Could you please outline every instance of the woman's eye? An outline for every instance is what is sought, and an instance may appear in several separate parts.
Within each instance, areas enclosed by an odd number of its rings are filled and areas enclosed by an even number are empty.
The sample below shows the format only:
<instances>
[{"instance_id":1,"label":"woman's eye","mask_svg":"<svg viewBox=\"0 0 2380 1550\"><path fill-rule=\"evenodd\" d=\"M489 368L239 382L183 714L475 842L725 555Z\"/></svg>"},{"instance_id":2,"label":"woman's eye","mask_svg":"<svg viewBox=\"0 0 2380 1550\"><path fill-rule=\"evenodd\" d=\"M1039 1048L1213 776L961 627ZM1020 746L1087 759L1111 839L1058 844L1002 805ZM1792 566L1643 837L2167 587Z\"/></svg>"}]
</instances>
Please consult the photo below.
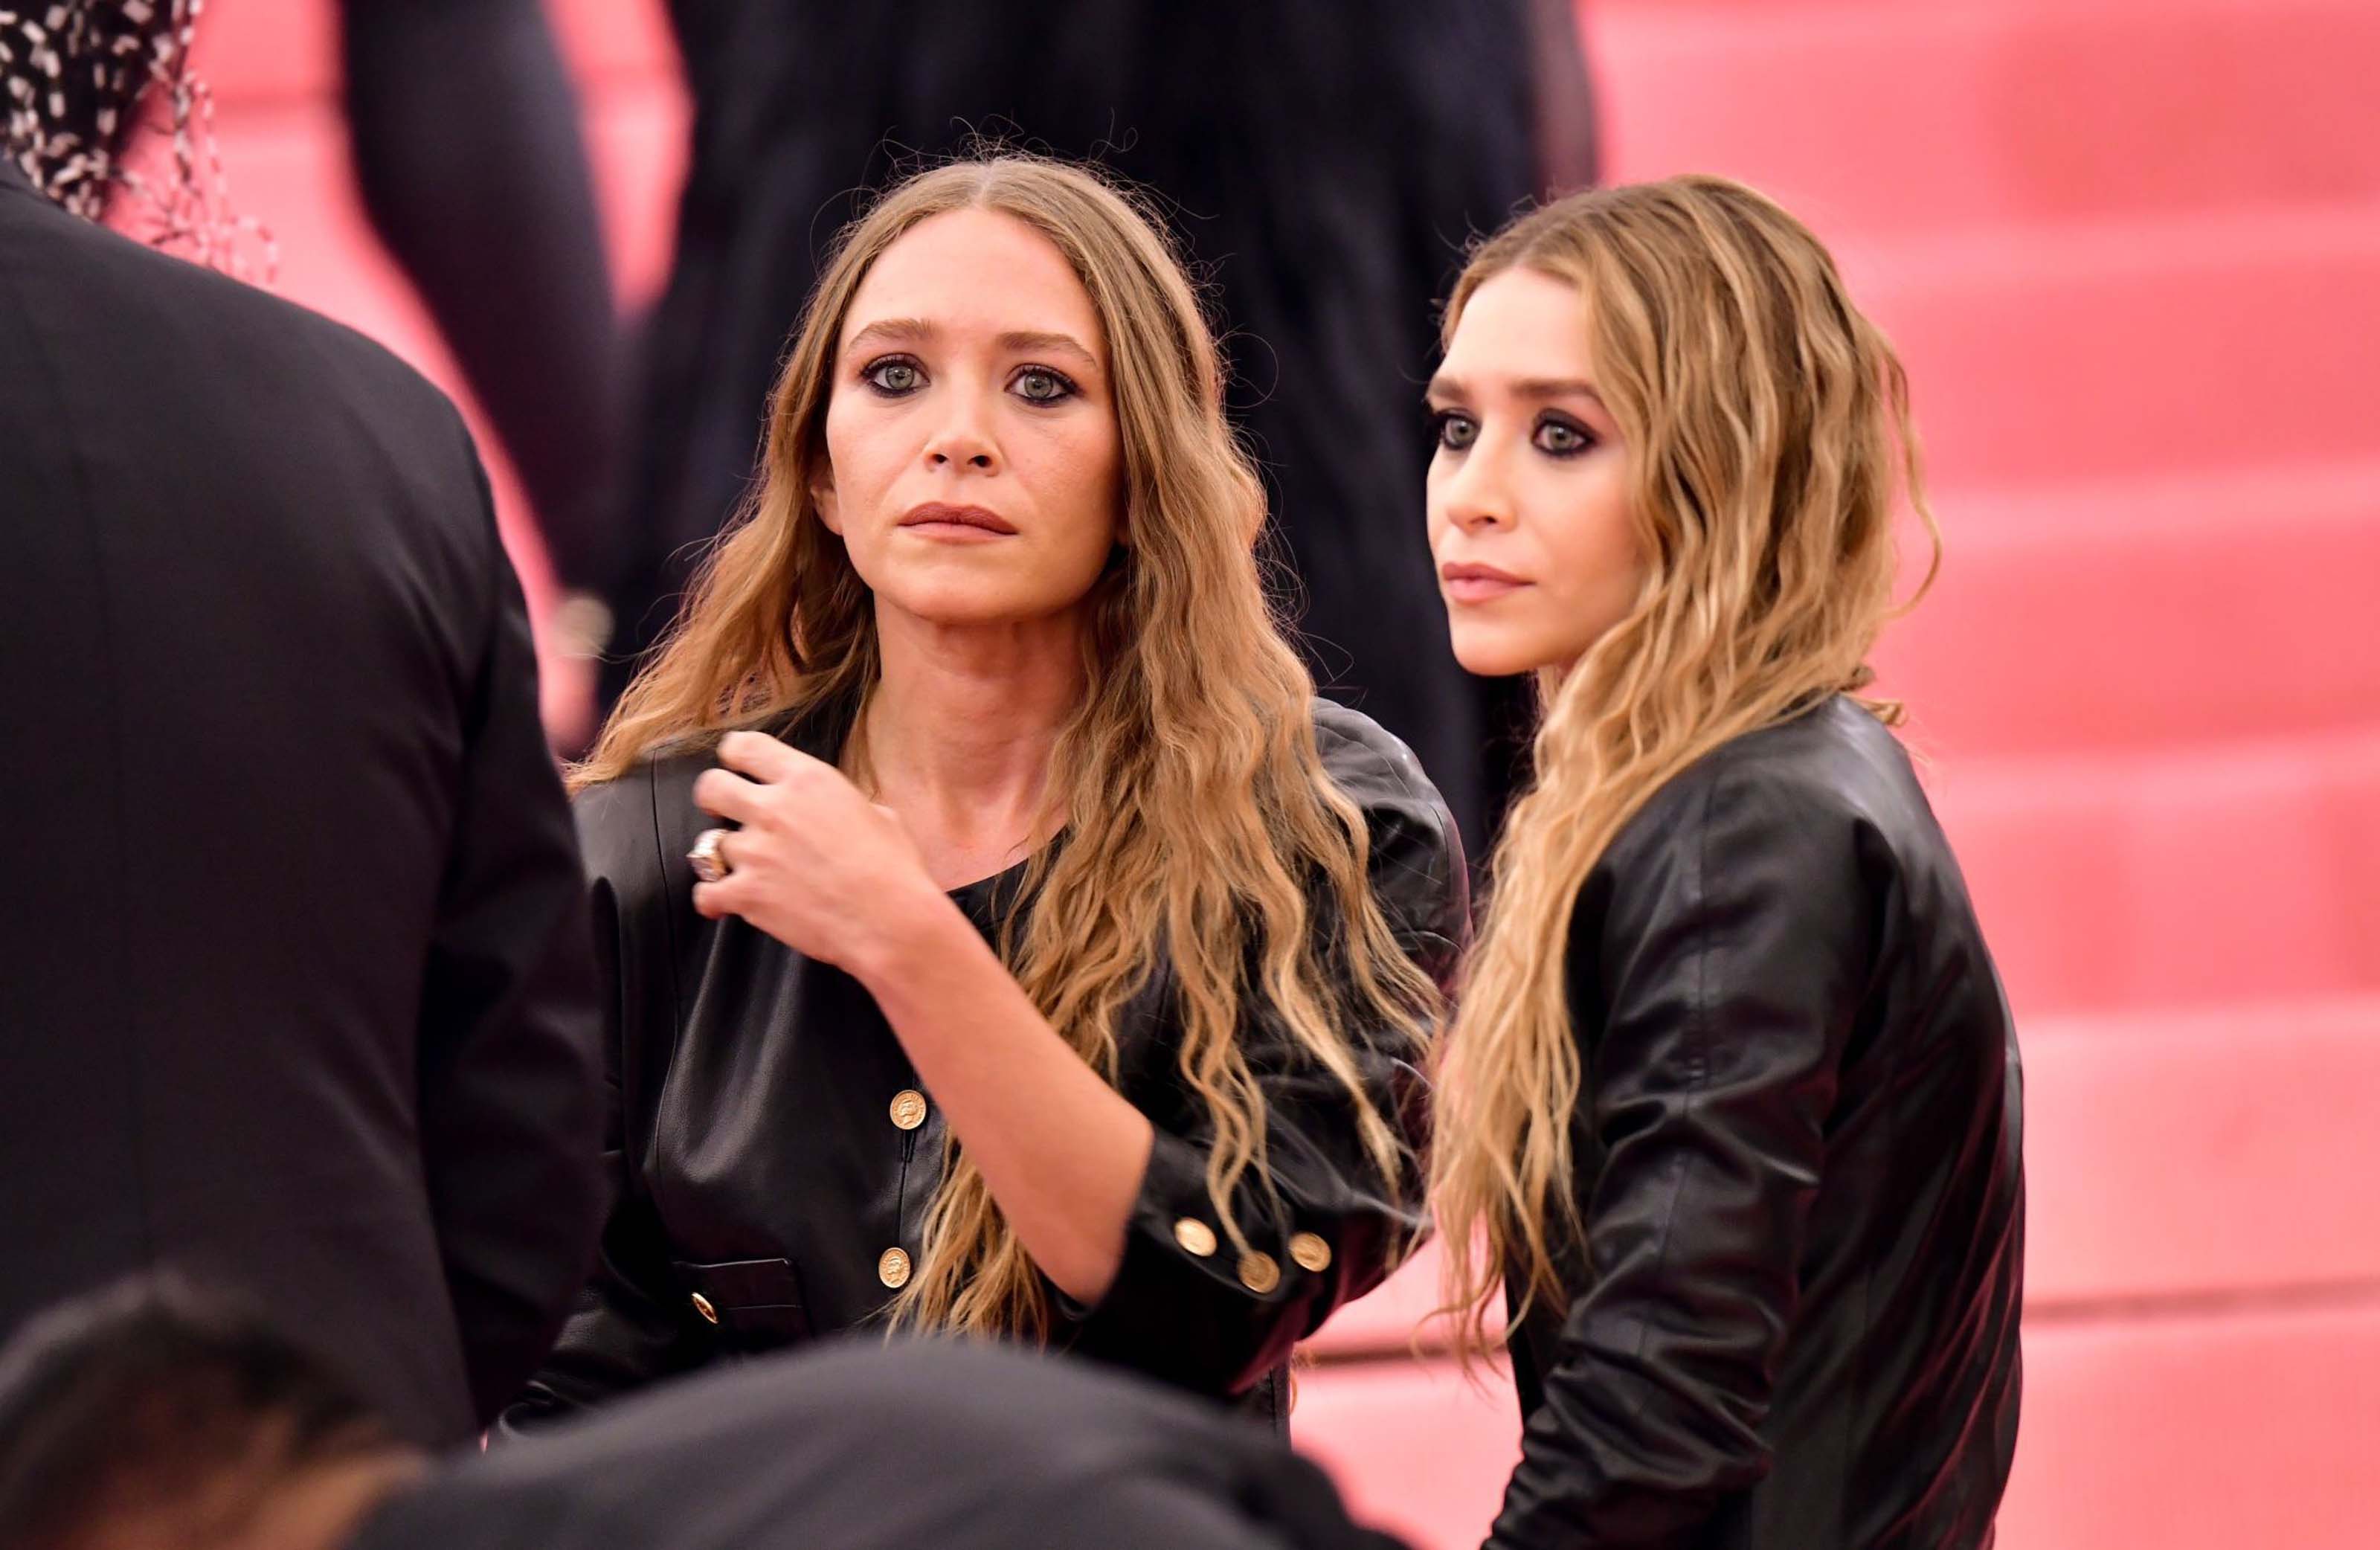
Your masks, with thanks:
<instances>
[{"instance_id":1,"label":"woman's eye","mask_svg":"<svg viewBox=\"0 0 2380 1550\"><path fill-rule=\"evenodd\" d=\"M1450 450L1460 451L1467 448L1475 441L1478 428L1475 421L1466 415L1446 410L1435 416L1436 440L1440 446Z\"/></svg>"},{"instance_id":2,"label":"woman's eye","mask_svg":"<svg viewBox=\"0 0 2380 1550\"><path fill-rule=\"evenodd\" d=\"M1531 439L1538 450L1553 456L1574 455L1588 450L1595 444L1595 438L1584 428L1566 420L1551 418L1539 421Z\"/></svg>"},{"instance_id":3,"label":"woman's eye","mask_svg":"<svg viewBox=\"0 0 2380 1550\"><path fill-rule=\"evenodd\" d=\"M1056 372L1043 369L1029 369L1018 374L1013 385L1018 395L1032 403L1051 404L1072 395L1075 390L1073 383Z\"/></svg>"},{"instance_id":4,"label":"woman's eye","mask_svg":"<svg viewBox=\"0 0 2380 1550\"><path fill-rule=\"evenodd\" d=\"M917 388L922 380L920 371L915 363L898 359L889 359L871 364L863 374L866 380L880 390L889 394L906 394Z\"/></svg>"}]
</instances>

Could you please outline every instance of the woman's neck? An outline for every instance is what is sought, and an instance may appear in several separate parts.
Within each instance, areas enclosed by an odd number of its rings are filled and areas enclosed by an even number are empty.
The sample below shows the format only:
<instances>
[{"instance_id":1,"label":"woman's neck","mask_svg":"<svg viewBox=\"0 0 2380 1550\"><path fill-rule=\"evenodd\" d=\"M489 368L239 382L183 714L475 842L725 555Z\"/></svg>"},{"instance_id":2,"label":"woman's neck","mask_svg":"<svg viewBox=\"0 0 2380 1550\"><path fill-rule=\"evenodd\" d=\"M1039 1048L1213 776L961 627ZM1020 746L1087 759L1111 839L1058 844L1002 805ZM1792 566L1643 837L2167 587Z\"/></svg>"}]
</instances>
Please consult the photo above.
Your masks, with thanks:
<instances>
[{"instance_id":1,"label":"woman's neck","mask_svg":"<svg viewBox=\"0 0 2380 1550\"><path fill-rule=\"evenodd\" d=\"M929 874L945 889L1002 871L1049 836L1049 772L1057 737L1085 692L1079 620L1074 617L983 626L937 625L880 607L878 618L880 673L854 732L846 766L876 802L898 813L924 852Z\"/></svg>"}]
</instances>

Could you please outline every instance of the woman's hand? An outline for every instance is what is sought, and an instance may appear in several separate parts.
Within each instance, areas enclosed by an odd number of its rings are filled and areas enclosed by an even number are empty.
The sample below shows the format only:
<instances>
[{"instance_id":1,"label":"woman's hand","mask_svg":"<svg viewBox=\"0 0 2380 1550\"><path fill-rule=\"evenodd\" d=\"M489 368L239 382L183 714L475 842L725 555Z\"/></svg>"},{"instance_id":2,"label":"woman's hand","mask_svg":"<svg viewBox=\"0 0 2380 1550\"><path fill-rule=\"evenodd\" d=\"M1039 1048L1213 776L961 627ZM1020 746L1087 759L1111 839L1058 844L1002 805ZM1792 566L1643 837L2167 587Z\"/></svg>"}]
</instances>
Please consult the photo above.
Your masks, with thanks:
<instances>
[{"instance_id":1,"label":"woman's hand","mask_svg":"<svg viewBox=\"0 0 2380 1550\"><path fill-rule=\"evenodd\" d=\"M697 883L692 895L697 911L709 919L735 914L808 957L837 965L863 980L938 928L953 908L930 878L913 838L893 812L872 804L836 769L761 733L734 732L722 738L717 754L722 768L704 771L692 789L701 809L743 826L723 838L719 854L730 870L721 881Z\"/></svg>"}]
</instances>

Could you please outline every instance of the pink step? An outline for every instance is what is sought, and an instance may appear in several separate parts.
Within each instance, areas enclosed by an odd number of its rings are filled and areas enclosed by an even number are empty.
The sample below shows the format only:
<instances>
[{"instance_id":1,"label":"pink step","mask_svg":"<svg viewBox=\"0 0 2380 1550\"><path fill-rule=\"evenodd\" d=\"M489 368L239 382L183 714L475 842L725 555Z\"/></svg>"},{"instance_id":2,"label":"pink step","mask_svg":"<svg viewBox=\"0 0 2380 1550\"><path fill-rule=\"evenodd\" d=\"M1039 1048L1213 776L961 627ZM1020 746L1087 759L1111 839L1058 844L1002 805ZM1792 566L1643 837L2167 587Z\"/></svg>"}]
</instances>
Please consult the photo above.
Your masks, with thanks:
<instances>
[{"instance_id":1,"label":"pink step","mask_svg":"<svg viewBox=\"0 0 2380 1550\"><path fill-rule=\"evenodd\" d=\"M2366 1550L2375 1540L2372 1447L2380 1437L2380 1301L2368 1297L2327 1307L2247 1309L2118 1323L2030 1326L2025 1334L2026 1387L2015 1471L2000 1520L2002 1550L2103 1550L2154 1545L2160 1550L2227 1550L2285 1545L2293 1550ZM2370 1220L2340 1224L2341 1230L2373 1230Z\"/></svg>"},{"instance_id":2,"label":"pink step","mask_svg":"<svg viewBox=\"0 0 2380 1550\"><path fill-rule=\"evenodd\" d=\"M2371 78L2380 67L2380 11L2350 0L2181 0L2167 4L2005 0L1987 5L1586 3L1581 6L1605 111L1611 174L1632 179L1692 170L1725 173L1758 186L1836 234L1992 225L2380 199L2380 137L2371 133Z\"/></svg>"},{"instance_id":3,"label":"pink step","mask_svg":"<svg viewBox=\"0 0 2380 1550\"><path fill-rule=\"evenodd\" d=\"M1852 294L1897 342L1911 370L1918 425L1939 488L1994 488L2370 458L2378 444L2367 408L2380 383L2380 202L2325 211L2237 212L2047 228L2005 227L1927 240L1838 242Z\"/></svg>"},{"instance_id":4,"label":"pink step","mask_svg":"<svg viewBox=\"0 0 2380 1550\"><path fill-rule=\"evenodd\" d=\"M1497 1511L1506 1482L1519 1456L1519 1418L1508 1374L1485 1370L1467 1381L1451 1362L1399 1360L1317 1366L1299 1373L1290 1426L1293 1445L1329 1469L1355 1515L1407 1540L1417 1550L1475 1550Z\"/></svg>"},{"instance_id":5,"label":"pink step","mask_svg":"<svg viewBox=\"0 0 2380 1550\"><path fill-rule=\"evenodd\" d=\"M2352 733L2164 755L1947 762L1931 773L1936 805L1956 847L2014 1005L2025 1019L2070 1011L2342 996L2380 991L2380 725Z\"/></svg>"},{"instance_id":6,"label":"pink step","mask_svg":"<svg viewBox=\"0 0 2380 1550\"><path fill-rule=\"evenodd\" d=\"M1912 614L1889 625L1877 654L1887 691L1910 702L1916 739L1952 764L1968 756L2131 747L2277 736L2380 724L2380 660L2369 612L2380 595L2380 460L2104 483L1976 499L1946 492L1935 503L1947 538L1944 570L1933 591Z\"/></svg>"},{"instance_id":7,"label":"pink step","mask_svg":"<svg viewBox=\"0 0 2380 1550\"><path fill-rule=\"evenodd\" d=\"M2240 1295L2338 1285L2380 1285L2380 994L2335 1001L2029 1022L2021 1035L2027 1072L2028 1303L2036 1312L2153 1297Z\"/></svg>"},{"instance_id":8,"label":"pink step","mask_svg":"<svg viewBox=\"0 0 2380 1550\"><path fill-rule=\"evenodd\" d=\"M2039 1314L2137 1300L2297 1292L2380 1280L2380 995L2331 1001L2032 1020L2021 1034L2027 1082L2028 1306ZM1439 1256L1433 1244L1381 1289L1340 1312L1307 1346L1326 1357L1402 1356L1414 1348L1444 1350L1442 1326L1425 1323L1438 1303Z\"/></svg>"},{"instance_id":9,"label":"pink step","mask_svg":"<svg viewBox=\"0 0 2380 1550\"><path fill-rule=\"evenodd\" d=\"M2289 1545L2294 1550L2363 1550L2374 1542L2370 1450L2380 1435L2380 1296L2359 1296L2329 1306L2255 1308L2151 1315L2129 1322L2030 1323L2024 1336L2025 1391L2016 1464L1999 1520L2002 1550L2105 1550L2145 1544L2163 1550L2241 1550L2241 1546ZM1291 1429L1294 1445L1330 1468L1358 1515L1407 1537L1418 1550L1473 1550L1486 1532L1518 1451L1518 1416L1507 1383L1466 1386L1450 1362L1385 1362L1316 1368L1303 1374Z\"/></svg>"}]
</instances>

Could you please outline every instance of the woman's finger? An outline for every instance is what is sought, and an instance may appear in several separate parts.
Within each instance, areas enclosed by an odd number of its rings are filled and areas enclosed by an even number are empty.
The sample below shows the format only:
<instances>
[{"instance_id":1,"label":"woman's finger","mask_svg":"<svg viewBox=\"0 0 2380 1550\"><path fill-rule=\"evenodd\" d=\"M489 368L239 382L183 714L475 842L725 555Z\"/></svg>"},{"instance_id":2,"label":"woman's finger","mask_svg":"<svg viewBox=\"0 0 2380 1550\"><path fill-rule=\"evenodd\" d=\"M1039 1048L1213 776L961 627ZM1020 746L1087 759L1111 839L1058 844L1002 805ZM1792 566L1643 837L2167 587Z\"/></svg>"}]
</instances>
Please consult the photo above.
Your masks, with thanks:
<instances>
[{"instance_id":1,"label":"woman's finger","mask_svg":"<svg viewBox=\"0 0 2380 1550\"><path fill-rule=\"evenodd\" d=\"M728 733L722 739L717 751L720 764L766 783L782 781L808 767L822 763L764 733L739 731Z\"/></svg>"},{"instance_id":2,"label":"woman's finger","mask_svg":"<svg viewBox=\"0 0 2380 1550\"><path fill-rule=\"evenodd\" d=\"M692 787L693 799L701 809L715 816L741 822L749 822L758 816L761 805L762 788L755 782L724 769L711 768L698 776Z\"/></svg>"}]
</instances>

